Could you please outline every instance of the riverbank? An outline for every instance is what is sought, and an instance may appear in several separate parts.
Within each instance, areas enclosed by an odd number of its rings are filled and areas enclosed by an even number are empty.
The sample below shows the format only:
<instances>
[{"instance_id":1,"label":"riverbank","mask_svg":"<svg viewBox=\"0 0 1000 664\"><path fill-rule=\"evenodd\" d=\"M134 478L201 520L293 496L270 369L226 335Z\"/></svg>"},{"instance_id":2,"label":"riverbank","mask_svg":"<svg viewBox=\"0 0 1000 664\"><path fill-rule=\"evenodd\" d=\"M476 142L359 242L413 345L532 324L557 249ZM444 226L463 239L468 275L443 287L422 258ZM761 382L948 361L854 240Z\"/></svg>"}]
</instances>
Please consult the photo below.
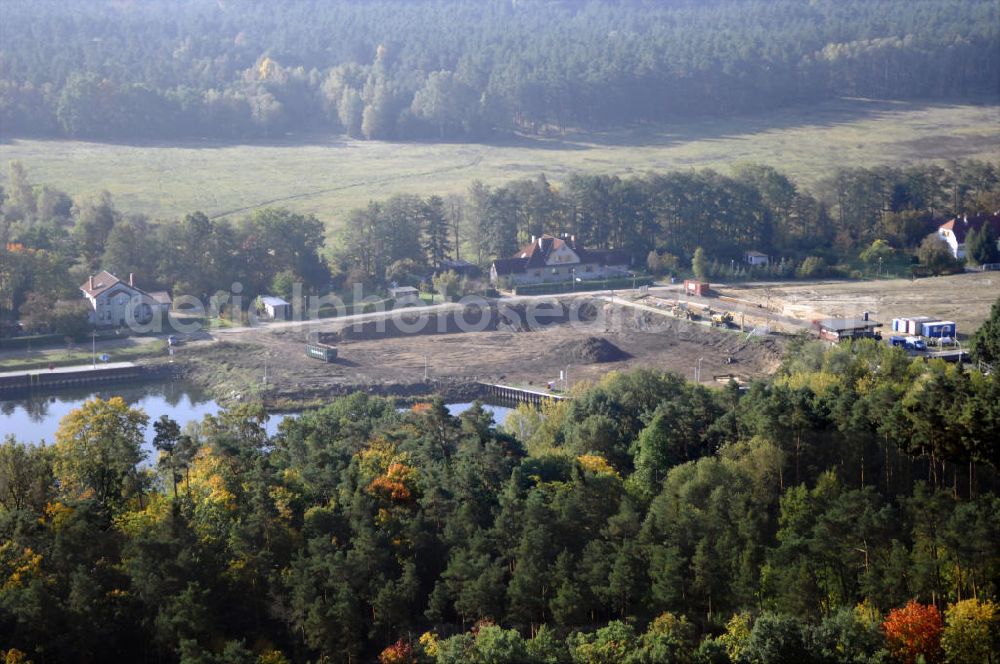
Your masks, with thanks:
<instances>
[{"instance_id":1,"label":"riverbank","mask_svg":"<svg viewBox=\"0 0 1000 664\"><path fill-rule=\"evenodd\" d=\"M359 392L377 396L395 397L401 405L415 403L433 396L440 396L450 402L472 401L484 395L483 387L470 378L439 376L425 380L389 380L374 382L343 380L318 380L308 372L310 368L322 372L325 364L307 358L300 373L289 371L287 357L259 344L244 342L220 341L214 343L182 348L169 363L177 376L191 382L221 401L260 401L269 411L296 412L324 406L333 398ZM351 361L345 359L341 364L346 365Z\"/></svg>"},{"instance_id":2,"label":"riverbank","mask_svg":"<svg viewBox=\"0 0 1000 664\"><path fill-rule=\"evenodd\" d=\"M111 385L115 386L126 383L148 381L166 378L174 372L174 367L168 364L139 365L129 362L114 363L16 371L0 373L0 399L5 400L21 396L42 395L61 390Z\"/></svg>"}]
</instances>

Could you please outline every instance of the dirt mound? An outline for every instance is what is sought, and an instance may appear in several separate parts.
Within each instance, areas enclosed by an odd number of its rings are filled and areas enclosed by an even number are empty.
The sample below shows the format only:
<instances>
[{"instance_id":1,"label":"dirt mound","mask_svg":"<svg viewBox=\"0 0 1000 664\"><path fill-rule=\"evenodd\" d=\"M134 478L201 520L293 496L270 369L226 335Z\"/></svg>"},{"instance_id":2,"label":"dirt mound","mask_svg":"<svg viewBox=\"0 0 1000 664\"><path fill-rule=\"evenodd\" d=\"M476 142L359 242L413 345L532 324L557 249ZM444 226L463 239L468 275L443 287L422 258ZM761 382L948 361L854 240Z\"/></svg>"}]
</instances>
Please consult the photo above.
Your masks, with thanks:
<instances>
[{"instance_id":1,"label":"dirt mound","mask_svg":"<svg viewBox=\"0 0 1000 664\"><path fill-rule=\"evenodd\" d=\"M559 355L586 363L599 363L620 361L628 359L632 356L604 338L591 336L579 341L569 341L559 345L555 349Z\"/></svg>"}]
</instances>

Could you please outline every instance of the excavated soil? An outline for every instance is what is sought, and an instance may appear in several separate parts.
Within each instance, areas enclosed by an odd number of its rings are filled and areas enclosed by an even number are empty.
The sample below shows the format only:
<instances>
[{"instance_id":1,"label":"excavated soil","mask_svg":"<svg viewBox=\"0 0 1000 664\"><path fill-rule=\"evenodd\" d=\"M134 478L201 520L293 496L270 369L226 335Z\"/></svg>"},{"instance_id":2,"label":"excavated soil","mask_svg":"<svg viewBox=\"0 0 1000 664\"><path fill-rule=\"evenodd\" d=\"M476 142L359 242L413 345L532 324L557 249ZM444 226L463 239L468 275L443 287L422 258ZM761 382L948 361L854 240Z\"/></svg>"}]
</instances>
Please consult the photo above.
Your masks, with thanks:
<instances>
[{"instance_id":1,"label":"excavated soil","mask_svg":"<svg viewBox=\"0 0 1000 664\"><path fill-rule=\"evenodd\" d=\"M585 363L604 363L621 361L630 358L631 356L603 337L590 336L580 341L572 341L561 344L553 350L564 356Z\"/></svg>"},{"instance_id":2,"label":"excavated soil","mask_svg":"<svg viewBox=\"0 0 1000 664\"><path fill-rule=\"evenodd\" d=\"M266 327L225 335L225 341L201 342L180 348L174 358L195 380L213 388L214 393L249 392L262 389L270 400L307 401L358 389L381 394L410 394L435 391L458 393L477 381L539 387L557 379L565 371L571 383L599 380L612 367L616 370L648 368L677 372L691 378L700 359L702 381L714 385L713 376L732 374L750 378L771 373L779 364L785 342L780 337L750 338L738 331L713 328L646 312L626 311L606 304L603 317L584 323L555 322L531 331L518 331L522 326L504 324L480 332L397 335L362 334L350 339L338 334L338 359L328 364L305 356L304 343L317 339L316 331L268 331ZM267 368L266 387L262 387L265 364Z\"/></svg>"}]
</instances>

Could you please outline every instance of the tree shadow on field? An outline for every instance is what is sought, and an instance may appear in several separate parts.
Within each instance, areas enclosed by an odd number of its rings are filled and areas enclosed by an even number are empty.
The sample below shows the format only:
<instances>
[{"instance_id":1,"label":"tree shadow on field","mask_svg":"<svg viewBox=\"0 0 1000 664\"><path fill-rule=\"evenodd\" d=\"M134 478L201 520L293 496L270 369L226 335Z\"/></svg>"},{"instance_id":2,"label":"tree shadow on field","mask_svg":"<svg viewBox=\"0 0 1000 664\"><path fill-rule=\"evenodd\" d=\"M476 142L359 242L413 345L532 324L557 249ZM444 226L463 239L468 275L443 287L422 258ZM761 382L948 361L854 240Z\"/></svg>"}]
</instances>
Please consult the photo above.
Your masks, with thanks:
<instances>
[{"instance_id":1,"label":"tree shadow on field","mask_svg":"<svg viewBox=\"0 0 1000 664\"><path fill-rule=\"evenodd\" d=\"M828 128L851 125L861 121L886 119L898 114L940 109L952 109L964 106L995 107L1000 101L1000 95L958 99L947 102L912 100L896 100L846 97L814 104L789 106L758 113L734 116L716 116L708 115L701 119L638 123L625 128L604 131L570 130L559 136L560 142L593 147L671 147L685 143L712 140L733 140L749 135L775 131L811 128Z\"/></svg>"},{"instance_id":2,"label":"tree shadow on field","mask_svg":"<svg viewBox=\"0 0 1000 664\"><path fill-rule=\"evenodd\" d=\"M578 127L559 130L549 127L538 133L517 132L497 135L486 140L439 140L424 138L394 141L370 141L376 143L407 145L445 145L479 147L502 147L562 151L582 151L597 147L669 147L696 141L734 139L744 135L800 128L845 126L861 121L885 118L901 113L966 106L994 106L1000 103L1000 95L984 95L976 98L958 98L950 101L900 100L844 97L812 104L795 105L749 114L730 116L705 114L702 118L639 122L608 129ZM167 139L110 138L73 138L46 136L7 135L0 130L0 146L19 138L41 141L63 142L70 141L140 148L213 149L240 147L271 147L275 148L316 147L348 149L368 143L342 134L323 132L290 132L268 137L237 138L182 137Z\"/></svg>"}]
</instances>

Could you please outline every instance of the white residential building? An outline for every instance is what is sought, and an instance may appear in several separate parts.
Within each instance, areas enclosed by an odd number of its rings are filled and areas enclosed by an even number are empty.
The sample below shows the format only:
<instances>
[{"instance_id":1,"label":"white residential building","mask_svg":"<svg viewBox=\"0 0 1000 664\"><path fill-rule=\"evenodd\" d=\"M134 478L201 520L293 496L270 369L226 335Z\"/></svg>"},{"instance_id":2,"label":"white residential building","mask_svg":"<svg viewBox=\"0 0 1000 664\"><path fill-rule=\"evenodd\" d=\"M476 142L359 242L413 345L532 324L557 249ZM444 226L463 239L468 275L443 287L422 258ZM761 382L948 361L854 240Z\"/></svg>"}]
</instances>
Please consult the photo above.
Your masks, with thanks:
<instances>
[{"instance_id":1,"label":"white residential building","mask_svg":"<svg viewBox=\"0 0 1000 664\"><path fill-rule=\"evenodd\" d=\"M168 312L171 305L170 295L163 291L148 293L135 286L134 274L130 274L127 283L106 271L102 271L90 277L86 283L79 287L90 303L93 310L90 315L90 322L98 327L119 327L133 323L144 324L150 322L155 311Z\"/></svg>"},{"instance_id":2,"label":"white residential building","mask_svg":"<svg viewBox=\"0 0 1000 664\"><path fill-rule=\"evenodd\" d=\"M506 279L512 286L525 284L596 280L627 276L629 261L624 252L586 250L577 243L574 236L566 235L560 238L549 235L531 238L531 242L523 247L514 256L495 260L491 266L490 282L496 286Z\"/></svg>"},{"instance_id":3,"label":"white residential building","mask_svg":"<svg viewBox=\"0 0 1000 664\"><path fill-rule=\"evenodd\" d=\"M991 215L983 214L971 218L967 215L956 217L941 225L937 233L939 237L947 243L956 259L966 259L965 243L968 232L974 229L978 232L987 224L991 226L996 236L1000 237L1000 212Z\"/></svg>"}]
</instances>

